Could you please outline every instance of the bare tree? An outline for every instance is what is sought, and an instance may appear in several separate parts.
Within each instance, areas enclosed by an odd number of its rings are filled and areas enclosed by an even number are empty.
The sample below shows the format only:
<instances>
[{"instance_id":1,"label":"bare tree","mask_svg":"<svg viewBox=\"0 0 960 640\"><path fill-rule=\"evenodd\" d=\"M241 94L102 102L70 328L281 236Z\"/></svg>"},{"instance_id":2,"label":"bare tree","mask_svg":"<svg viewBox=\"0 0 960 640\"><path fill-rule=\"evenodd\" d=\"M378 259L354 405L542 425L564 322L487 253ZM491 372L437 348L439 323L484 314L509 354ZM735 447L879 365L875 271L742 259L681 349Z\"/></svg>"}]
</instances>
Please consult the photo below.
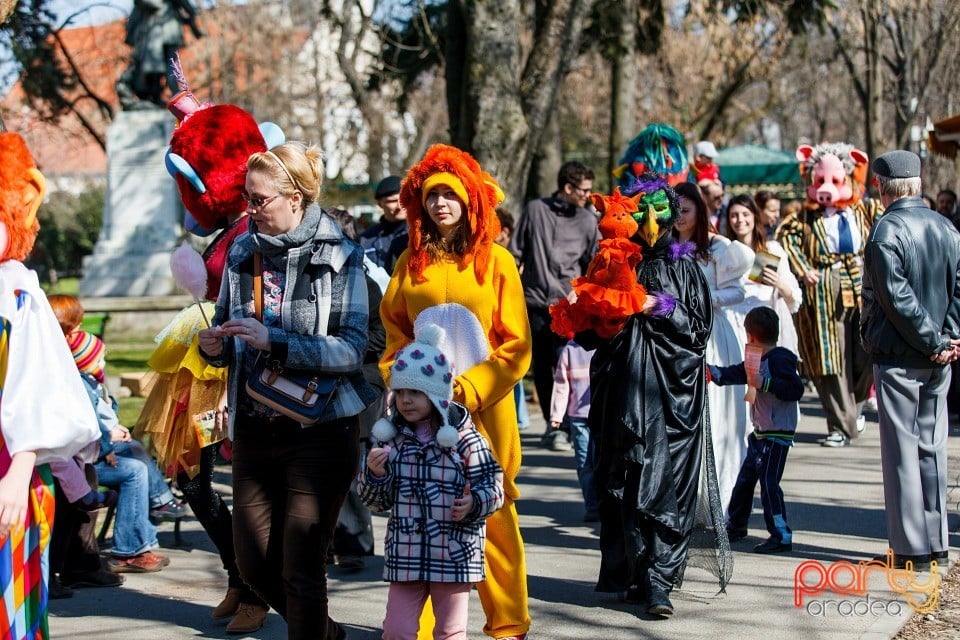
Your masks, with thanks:
<instances>
[{"instance_id":1,"label":"bare tree","mask_svg":"<svg viewBox=\"0 0 960 640\"><path fill-rule=\"evenodd\" d=\"M550 3L541 21L537 24L530 53L524 58L521 43L522 28L532 19L523 12L519 0L458 0L449 4L450 14L446 72L451 135L454 144L473 153L485 168L499 179L509 199L514 203L522 202L527 177L534 153L538 149L560 86L579 43L590 2L583 0L562 0Z\"/></svg>"}]
</instances>

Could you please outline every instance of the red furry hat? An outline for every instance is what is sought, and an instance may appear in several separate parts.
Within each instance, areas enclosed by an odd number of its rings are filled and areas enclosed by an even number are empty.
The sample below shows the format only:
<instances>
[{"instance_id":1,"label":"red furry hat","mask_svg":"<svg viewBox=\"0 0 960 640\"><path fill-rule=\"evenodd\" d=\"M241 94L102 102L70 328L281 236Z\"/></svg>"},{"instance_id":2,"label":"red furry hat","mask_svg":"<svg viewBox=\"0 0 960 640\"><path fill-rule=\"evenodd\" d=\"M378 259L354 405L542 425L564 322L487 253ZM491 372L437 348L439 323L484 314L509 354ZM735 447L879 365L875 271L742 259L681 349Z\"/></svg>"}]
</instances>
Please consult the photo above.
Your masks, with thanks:
<instances>
[{"instance_id":1,"label":"red furry hat","mask_svg":"<svg viewBox=\"0 0 960 640\"><path fill-rule=\"evenodd\" d=\"M175 177L184 205L200 226L208 230L213 230L221 219L245 210L246 206L243 195L248 159L253 153L267 151L267 146L258 124L248 112L234 105L215 105L202 108L192 114L174 131L169 150L187 162L201 181L204 189L202 193L183 172L178 172Z\"/></svg>"},{"instance_id":2,"label":"red furry hat","mask_svg":"<svg viewBox=\"0 0 960 640\"><path fill-rule=\"evenodd\" d=\"M410 169L401 187L400 201L407 213L410 255L408 263L411 271L417 280L422 280L423 269L427 266L429 258L423 243L423 231L424 217L428 215L423 206L423 184L432 174L449 173L458 178L466 193L468 202L465 202L464 220L469 226L470 247L460 261L462 267L473 261L476 275L481 282L489 259L491 247L501 228L495 209L503 199L503 194L496 182L491 176L482 170L479 164L470 154L451 146L438 144L431 147L420 162Z\"/></svg>"},{"instance_id":3,"label":"red furry hat","mask_svg":"<svg viewBox=\"0 0 960 640\"><path fill-rule=\"evenodd\" d=\"M189 215L204 231L213 231L223 219L245 211L247 205L243 197L248 159L253 153L263 152L284 142L285 137L279 127L271 123L258 124L250 113L234 105L214 105L208 102L201 102L190 92L178 56L171 61L171 70L177 81L179 92L168 102L167 107L178 119L178 127L174 132L166 157L167 170L176 180L182 201ZM191 232L203 235L200 231L190 227L191 223L188 219L185 225Z\"/></svg>"},{"instance_id":4,"label":"red furry hat","mask_svg":"<svg viewBox=\"0 0 960 640\"><path fill-rule=\"evenodd\" d=\"M0 236L0 261L10 260L23 261L31 253L39 227L36 216L46 188L45 180L39 171L22 137L14 133L0 133L0 224L4 233Z\"/></svg>"}]
</instances>

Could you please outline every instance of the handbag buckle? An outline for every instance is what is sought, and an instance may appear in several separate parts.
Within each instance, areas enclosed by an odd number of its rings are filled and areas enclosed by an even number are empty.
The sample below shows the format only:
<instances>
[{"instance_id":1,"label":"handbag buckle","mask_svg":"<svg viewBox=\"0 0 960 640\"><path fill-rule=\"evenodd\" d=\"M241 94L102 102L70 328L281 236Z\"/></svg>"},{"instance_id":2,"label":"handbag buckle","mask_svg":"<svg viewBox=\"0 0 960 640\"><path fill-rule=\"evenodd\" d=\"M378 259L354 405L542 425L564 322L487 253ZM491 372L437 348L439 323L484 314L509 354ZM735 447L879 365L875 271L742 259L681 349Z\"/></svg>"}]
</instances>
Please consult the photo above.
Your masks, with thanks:
<instances>
[{"instance_id":1,"label":"handbag buckle","mask_svg":"<svg viewBox=\"0 0 960 640\"><path fill-rule=\"evenodd\" d=\"M313 378L307 383L302 399L303 402L307 402L310 400L311 396L315 394L318 384L317 378Z\"/></svg>"},{"instance_id":2,"label":"handbag buckle","mask_svg":"<svg viewBox=\"0 0 960 640\"><path fill-rule=\"evenodd\" d=\"M267 384L273 385L282 372L282 367L278 361L274 361L271 366L269 374L267 380Z\"/></svg>"}]
</instances>

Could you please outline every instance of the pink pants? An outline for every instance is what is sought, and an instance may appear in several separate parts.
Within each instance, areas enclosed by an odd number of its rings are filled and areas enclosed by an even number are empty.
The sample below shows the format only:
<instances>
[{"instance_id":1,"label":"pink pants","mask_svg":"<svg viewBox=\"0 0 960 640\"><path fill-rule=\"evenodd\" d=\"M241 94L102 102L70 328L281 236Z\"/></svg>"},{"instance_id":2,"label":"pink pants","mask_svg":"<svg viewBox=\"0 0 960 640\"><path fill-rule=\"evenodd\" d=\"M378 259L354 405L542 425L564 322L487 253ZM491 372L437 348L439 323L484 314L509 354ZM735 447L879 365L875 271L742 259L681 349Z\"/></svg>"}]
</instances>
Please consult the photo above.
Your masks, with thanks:
<instances>
[{"instance_id":1,"label":"pink pants","mask_svg":"<svg viewBox=\"0 0 960 640\"><path fill-rule=\"evenodd\" d=\"M467 640L466 630L468 615L468 604L472 583L410 582L394 583L389 586L386 614L383 624L383 640L416 640L418 632L420 616L429 595L436 621L433 634L434 640Z\"/></svg>"},{"instance_id":2,"label":"pink pants","mask_svg":"<svg viewBox=\"0 0 960 640\"><path fill-rule=\"evenodd\" d=\"M86 478L83 461L78 458L72 458L68 460L58 459L49 463L52 474L58 481L65 496L70 503L75 503L91 492L91 488Z\"/></svg>"}]
</instances>

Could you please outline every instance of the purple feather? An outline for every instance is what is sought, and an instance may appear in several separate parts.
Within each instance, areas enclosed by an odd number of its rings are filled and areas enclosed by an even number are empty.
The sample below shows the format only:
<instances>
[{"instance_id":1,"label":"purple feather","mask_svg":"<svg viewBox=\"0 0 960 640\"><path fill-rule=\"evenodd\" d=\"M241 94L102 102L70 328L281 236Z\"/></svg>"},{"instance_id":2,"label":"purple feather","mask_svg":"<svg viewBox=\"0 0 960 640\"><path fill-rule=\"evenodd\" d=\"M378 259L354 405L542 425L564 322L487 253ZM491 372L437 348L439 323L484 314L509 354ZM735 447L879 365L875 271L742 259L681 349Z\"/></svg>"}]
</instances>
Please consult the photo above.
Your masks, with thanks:
<instances>
[{"instance_id":1,"label":"purple feather","mask_svg":"<svg viewBox=\"0 0 960 640\"><path fill-rule=\"evenodd\" d=\"M627 196L631 197L639 193L649 194L668 187L666 180L659 176L655 179L651 180L644 180L639 177L630 175L630 182L621 188L621 193Z\"/></svg>"},{"instance_id":2,"label":"purple feather","mask_svg":"<svg viewBox=\"0 0 960 640\"><path fill-rule=\"evenodd\" d=\"M675 261L682 257L692 255L695 253L696 247L695 243L691 241L685 241L681 242L677 241L670 244L668 248L668 259Z\"/></svg>"},{"instance_id":3,"label":"purple feather","mask_svg":"<svg viewBox=\"0 0 960 640\"><path fill-rule=\"evenodd\" d=\"M671 314L677 304L677 299L667 293L659 292L659 293L648 294L654 296L655 302L653 308L650 310L649 315L657 317L665 317Z\"/></svg>"}]
</instances>

